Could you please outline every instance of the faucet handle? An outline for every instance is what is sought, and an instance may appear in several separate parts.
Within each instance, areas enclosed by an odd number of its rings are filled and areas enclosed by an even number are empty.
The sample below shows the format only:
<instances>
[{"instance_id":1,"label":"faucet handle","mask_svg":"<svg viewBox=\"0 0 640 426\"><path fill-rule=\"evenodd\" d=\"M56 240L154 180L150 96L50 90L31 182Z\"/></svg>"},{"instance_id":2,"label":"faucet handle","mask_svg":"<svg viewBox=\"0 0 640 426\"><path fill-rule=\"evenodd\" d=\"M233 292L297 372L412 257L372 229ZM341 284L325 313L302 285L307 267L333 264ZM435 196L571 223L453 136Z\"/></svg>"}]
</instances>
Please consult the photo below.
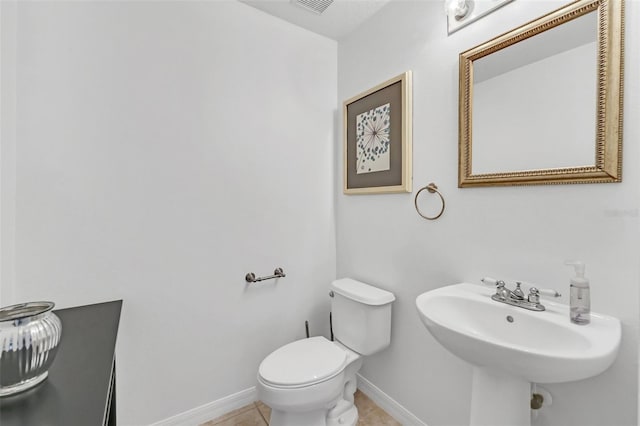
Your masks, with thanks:
<instances>
[{"instance_id":1,"label":"faucet handle","mask_svg":"<svg viewBox=\"0 0 640 426\"><path fill-rule=\"evenodd\" d=\"M538 289L535 287L530 287L529 294L527 298L528 301L534 303L539 303L539 299L541 294L546 296L553 297L559 297L562 295L555 290L551 289Z\"/></svg>"},{"instance_id":2,"label":"faucet handle","mask_svg":"<svg viewBox=\"0 0 640 426\"><path fill-rule=\"evenodd\" d=\"M536 290L536 291L539 295L543 295L548 297L552 297L556 298L561 296L561 294L555 290L553 289L541 289L536 286L536 284L528 282L522 282L522 284L529 286L531 290Z\"/></svg>"},{"instance_id":3,"label":"faucet handle","mask_svg":"<svg viewBox=\"0 0 640 426\"><path fill-rule=\"evenodd\" d=\"M507 284L502 280L497 280L493 278L489 277L484 277L480 279L483 284L499 287L497 288L503 287Z\"/></svg>"},{"instance_id":4,"label":"faucet handle","mask_svg":"<svg viewBox=\"0 0 640 426\"><path fill-rule=\"evenodd\" d=\"M561 296L561 294L555 290L553 289L538 289L538 292L543 295L545 296L552 297L556 298Z\"/></svg>"}]
</instances>

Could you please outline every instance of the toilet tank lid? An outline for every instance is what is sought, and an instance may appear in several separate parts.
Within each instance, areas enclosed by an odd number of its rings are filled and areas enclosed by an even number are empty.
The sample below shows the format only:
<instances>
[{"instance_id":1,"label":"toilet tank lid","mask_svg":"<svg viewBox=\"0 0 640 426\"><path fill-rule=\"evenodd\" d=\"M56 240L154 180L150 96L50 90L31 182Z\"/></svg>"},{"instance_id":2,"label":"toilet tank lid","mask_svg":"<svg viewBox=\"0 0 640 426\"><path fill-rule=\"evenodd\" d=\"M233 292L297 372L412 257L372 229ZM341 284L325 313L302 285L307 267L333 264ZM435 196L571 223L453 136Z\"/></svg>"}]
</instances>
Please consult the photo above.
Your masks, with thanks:
<instances>
[{"instance_id":1,"label":"toilet tank lid","mask_svg":"<svg viewBox=\"0 0 640 426\"><path fill-rule=\"evenodd\" d=\"M332 286L331 285L333 291L343 296L364 304L371 305L384 305L393 302L395 298L394 294L390 292L350 278L343 278L333 281Z\"/></svg>"}]
</instances>

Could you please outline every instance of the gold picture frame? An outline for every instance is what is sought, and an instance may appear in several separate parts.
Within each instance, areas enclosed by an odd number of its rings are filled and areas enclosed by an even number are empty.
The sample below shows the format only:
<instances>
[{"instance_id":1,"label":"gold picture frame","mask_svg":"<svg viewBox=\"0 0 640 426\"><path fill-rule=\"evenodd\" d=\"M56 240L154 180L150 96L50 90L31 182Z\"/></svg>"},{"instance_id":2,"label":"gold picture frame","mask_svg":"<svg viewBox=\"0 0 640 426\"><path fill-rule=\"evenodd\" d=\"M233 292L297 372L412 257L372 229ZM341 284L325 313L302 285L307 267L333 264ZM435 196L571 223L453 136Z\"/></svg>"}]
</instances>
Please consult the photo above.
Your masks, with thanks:
<instances>
[{"instance_id":1,"label":"gold picture frame","mask_svg":"<svg viewBox=\"0 0 640 426\"><path fill-rule=\"evenodd\" d=\"M343 193L348 194L372 194L412 192L412 101L411 97L412 77L410 70L345 101L343 107L344 153L344 180Z\"/></svg>"},{"instance_id":2,"label":"gold picture frame","mask_svg":"<svg viewBox=\"0 0 640 426\"><path fill-rule=\"evenodd\" d=\"M591 183L622 182L622 125L623 103L624 39L624 0L578 0L460 54L459 61L459 142L458 187ZM474 61L592 12L597 12L597 83L597 100L594 104L596 113L594 165L528 170L511 170L492 173L474 174L472 170L472 156L473 91Z\"/></svg>"}]
</instances>

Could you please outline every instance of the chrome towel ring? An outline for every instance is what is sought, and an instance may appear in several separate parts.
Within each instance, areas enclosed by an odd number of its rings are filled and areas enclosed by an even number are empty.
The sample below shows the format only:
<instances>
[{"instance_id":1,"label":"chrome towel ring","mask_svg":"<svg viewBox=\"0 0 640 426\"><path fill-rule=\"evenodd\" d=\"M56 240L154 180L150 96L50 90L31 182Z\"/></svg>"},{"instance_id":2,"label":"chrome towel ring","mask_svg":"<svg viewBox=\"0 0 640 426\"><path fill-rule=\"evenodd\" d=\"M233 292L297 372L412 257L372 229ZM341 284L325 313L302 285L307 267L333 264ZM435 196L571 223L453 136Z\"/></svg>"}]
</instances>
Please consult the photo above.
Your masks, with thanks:
<instances>
[{"instance_id":1,"label":"chrome towel ring","mask_svg":"<svg viewBox=\"0 0 640 426\"><path fill-rule=\"evenodd\" d=\"M445 207L445 201L443 196L438 189L437 185L433 182L422 188L416 193L414 201L415 208L418 214L423 218L429 220L434 220L439 218L444 213ZM426 189L429 193L435 193L439 196L442 203L442 207L440 211L437 215L432 217L426 216L421 212L418 206L417 200L420 193Z\"/></svg>"}]
</instances>

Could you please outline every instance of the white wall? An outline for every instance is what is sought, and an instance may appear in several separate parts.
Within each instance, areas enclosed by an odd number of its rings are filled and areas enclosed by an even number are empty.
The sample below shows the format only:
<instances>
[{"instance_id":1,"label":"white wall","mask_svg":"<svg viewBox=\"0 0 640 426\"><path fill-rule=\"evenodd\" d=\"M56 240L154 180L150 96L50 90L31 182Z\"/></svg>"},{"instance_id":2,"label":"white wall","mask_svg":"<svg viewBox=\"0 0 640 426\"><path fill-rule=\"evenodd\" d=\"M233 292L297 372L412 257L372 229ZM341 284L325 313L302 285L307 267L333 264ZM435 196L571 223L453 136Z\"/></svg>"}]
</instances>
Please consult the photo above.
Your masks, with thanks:
<instances>
[{"instance_id":1,"label":"white wall","mask_svg":"<svg viewBox=\"0 0 640 426\"><path fill-rule=\"evenodd\" d=\"M15 278L15 183L16 93L16 10L14 2L2 2L0 6L0 307L9 304L13 299L13 294Z\"/></svg>"},{"instance_id":2,"label":"white wall","mask_svg":"<svg viewBox=\"0 0 640 426\"><path fill-rule=\"evenodd\" d=\"M160 420L253 386L259 362L274 348L304 335L304 321L309 318L313 335L328 330L328 284L335 277L334 198L334 118L337 102L337 43L280 21L236 1L217 2L22 2L17 5L17 57L13 65L3 62L3 72L14 67L17 75L17 149L12 161L15 166L16 197L3 191L3 201L16 206L16 283L3 281L3 287L14 287L13 302L48 298L63 307L122 298L124 302L117 352L119 425L140 425ZM287 278L248 287L244 281L245 273L270 274L277 265L284 268Z\"/></svg>"},{"instance_id":3,"label":"white wall","mask_svg":"<svg viewBox=\"0 0 640 426\"><path fill-rule=\"evenodd\" d=\"M640 194L640 123L639 70L640 46L640 1L627 1L624 154L623 183L616 184L478 188L457 189L457 153L458 53L554 9L559 3L518 0L448 37L441 1L398 1L392 2L339 45L338 99L344 100L410 68L413 72L413 146L414 194L350 196L337 195L338 276L349 276L377 284L395 293L391 348L365 361L362 374L429 425L461 425L468 421L470 396L471 368L444 350L422 326L415 308L415 297L425 291L461 281L478 282L483 275L536 282L567 294L570 269L562 265L566 258L585 260L592 285L592 309L619 317L623 324L622 346L616 363L601 376L574 383L548 385L555 402L534 423L540 425L637 425L638 299L640 238L639 220ZM413 197L417 189L435 181L447 201L447 210L441 219L431 222L421 219L414 210ZM337 165L342 165L342 150L337 151Z\"/></svg>"}]
</instances>

